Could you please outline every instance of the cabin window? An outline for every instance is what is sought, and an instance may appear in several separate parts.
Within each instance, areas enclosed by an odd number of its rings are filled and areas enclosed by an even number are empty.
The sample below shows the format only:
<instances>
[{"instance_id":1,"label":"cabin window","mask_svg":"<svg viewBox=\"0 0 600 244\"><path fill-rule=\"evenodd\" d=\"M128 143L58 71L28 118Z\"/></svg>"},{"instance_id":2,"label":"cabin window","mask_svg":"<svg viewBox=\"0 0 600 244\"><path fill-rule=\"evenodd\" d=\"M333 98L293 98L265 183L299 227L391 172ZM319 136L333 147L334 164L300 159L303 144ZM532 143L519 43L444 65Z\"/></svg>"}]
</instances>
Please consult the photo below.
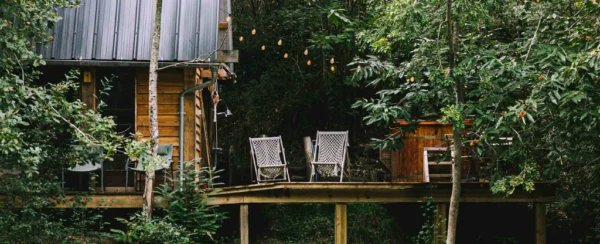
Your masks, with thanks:
<instances>
[{"instance_id":1,"label":"cabin window","mask_svg":"<svg viewBox=\"0 0 600 244\"><path fill-rule=\"evenodd\" d=\"M134 71L130 69L96 69L96 96L106 104L106 106L100 110L103 116L113 116L115 122L117 126L116 128L117 132L126 136L130 135L135 132L135 80ZM111 88L104 93L101 91L108 87Z\"/></svg>"}]
</instances>

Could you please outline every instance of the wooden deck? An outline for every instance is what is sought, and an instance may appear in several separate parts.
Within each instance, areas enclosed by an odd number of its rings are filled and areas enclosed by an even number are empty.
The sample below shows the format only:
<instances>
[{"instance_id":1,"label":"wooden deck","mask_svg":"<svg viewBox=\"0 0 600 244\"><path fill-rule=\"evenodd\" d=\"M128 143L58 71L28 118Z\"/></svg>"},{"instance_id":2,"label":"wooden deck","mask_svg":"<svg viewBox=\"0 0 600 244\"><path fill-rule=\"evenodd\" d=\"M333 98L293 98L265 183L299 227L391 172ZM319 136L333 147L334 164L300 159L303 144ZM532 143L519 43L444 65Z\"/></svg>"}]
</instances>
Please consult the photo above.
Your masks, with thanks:
<instances>
[{"instance_id":1,"label":"wooden deck","mask_svg":"<svg viewBox=\"0 0 600 244\"><path fill-rule=\"evenodd\" d=\"M415 202L421 202L430 197L436 202L449 202L451 191L451 183L359 183L355 182L341 183L308 183L294 182L292 183L272 183L256 185L238 186L225 188L220 192L213 195L214 199L210 204L215 205L265 203L390 203ZM460 202L536 202L545 203L554 201L555 197L553 187L548 183L536 183L536 191L530 193L519 191L508 197L494 195L490 192L489 183L463 183Z\"/></svg>"},{"instance_id":2,"label":"wooden deck","mask_svg":"<svg viewBox=\"0 0 600 244\"><path fill-rule=\"evenodd\" d=\"M278 203L389 203L422 202L431 197L434 202L444 203L449 202L451 191L451 183L405 183L349 182L339 183L335 182L317 183L297 182L285 183L280 182L274 183L256 184L221 188L220 192L212 195L213 200L208 204L212 205ZM525 202L538 203L547 203L555 200L554 186L550 183L537 183L535 192L530 193L518 191L508 197L491 194L488 183L463 183L460 202L501 203L521 203ZM91 197L86 207L91 208L142 208L141 192L125 192L121 187L106 188L106 192L99 192ZM158 195L155 200L158 207L166 203ZM68 207L70 204L62 204L57 207ZM75 196L72 192L69 196Z\"/></svg>"}]
</instances>

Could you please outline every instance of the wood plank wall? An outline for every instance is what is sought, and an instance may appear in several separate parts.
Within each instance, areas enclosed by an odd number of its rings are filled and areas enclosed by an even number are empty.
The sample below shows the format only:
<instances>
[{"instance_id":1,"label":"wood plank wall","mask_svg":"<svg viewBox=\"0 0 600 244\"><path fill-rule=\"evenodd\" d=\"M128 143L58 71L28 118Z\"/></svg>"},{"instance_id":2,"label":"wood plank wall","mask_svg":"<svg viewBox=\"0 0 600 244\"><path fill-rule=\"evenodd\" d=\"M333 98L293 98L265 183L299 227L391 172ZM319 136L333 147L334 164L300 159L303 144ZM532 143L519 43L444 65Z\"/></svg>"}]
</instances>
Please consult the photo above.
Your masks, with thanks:
<instances>
[{"instance_id":1,"label":"wood plank wall","mask_svg":"<svg viewBox=\"0 0 600 244\"><path fill-rule=\"evenodd\" d=\"M185 88L195 84L194 74L196 69L168 69L159 71L157 84L158 104L159 144L173 144L174 148L173 161L174 177L178 177L179 153L180 149L178 132L179 128L178 106L179 102L179 93ZM145 139L149 139L150 133L149 123L148 84L149 75L147 69L137 69L136 106L137 106L136 123L136 130L143 135ZM193 150L195 137L194 130L194 120L195 114L193 109L194 97L191 96L185 100L186 109L192 107L191 111L187 109L184 119L186 126L184 127L186 150L185 160L191 160L194 156ZM157 182L162 182L160 174L157 174Z\"/></svg>"}]
</instances>

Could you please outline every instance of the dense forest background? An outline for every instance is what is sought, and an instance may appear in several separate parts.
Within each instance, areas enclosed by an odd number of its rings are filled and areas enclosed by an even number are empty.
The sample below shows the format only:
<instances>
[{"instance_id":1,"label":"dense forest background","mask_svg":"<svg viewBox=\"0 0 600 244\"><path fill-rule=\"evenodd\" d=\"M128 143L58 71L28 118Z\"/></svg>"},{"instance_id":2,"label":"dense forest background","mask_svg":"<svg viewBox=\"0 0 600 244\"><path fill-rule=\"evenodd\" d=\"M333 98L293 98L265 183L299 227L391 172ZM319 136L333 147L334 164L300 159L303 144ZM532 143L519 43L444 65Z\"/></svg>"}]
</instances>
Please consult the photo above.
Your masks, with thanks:
<instances>
[{"instance_id":1,"label":"dense forest background","mask_svg":"<svg viewBox=\"0 0 600 244\"><path fill-rule=\"evenodd\" d=\"M351 181L373 180L382 167L376 160L379 148L401 148L402 133L389 133L397 118L412 121L422 119L451 122L459 128L464 118L473 121L464 143L482 160L491 152L502 160L503 167L490 169L490 190L500 195L509 195L516 190L535 191L533 181L552 181L557 185L557 201L547 207L549 243L600 243L600 175L598 141L600 137L600 68L600 33L599 26L600 8L595 0L502 1L492 0L455 0L454 26L446 27L446 1L322 0L232 0L232 11L234 48L240 50L240 63L235 65L236 83L221 85L221 97L234 115L219 120L219 146L226 149L219 163L223 184L246 184L251 182L248 137L264 135L282 135L295 180L306 181L302 137L315 135L317 130L346 130L350 131ZM35 54L34 45L51 43L54 38L46 30L57 22L56 7L76 7L76 2L65 0L24 1L8 0L0 3L0 167L17 173L0 179L0 243L68 243L97 242L108 238L125 243L161 243L236 242L237 211L229 207L206 207L207 192L190 184L183 192L163 190L158 193L173 203L193 203L192 207L175 204L158 211L154 218L112 210L101 211L82 208L89 193L78 196L72 208L52 209L65 195L59 177L62 170L90 157L89 148L102 147L108 160L117 148L143 144L115 132L115 124L111 117L102 116L102 102L96 111L87 110L85 104L73 97L78 91L80 74L76 71L68 72L60 83L38 84L43 57ZM351 243L431 243L435 211L429 198L419 204L354 204L349 206L349 239ZM333 205L304 204L300 205L258 205L251 210L253 243L331 243L333 238ZM459 243L532 243L534 233L533 216L530 204L462 204L459 222ZM464 88L464 105L452 106L457 83ZM454 32L456 59L449 61L448 32ZM514 137L510 150L495 150L501 137ZM195 176L190 173L185 180L192 182ZM457 65L453 71L448 68L453 61Z\"/></svg>"},{"instance_id":2,"label":"dense forest background","mask_svg":"<svg viewBox=\"0 0 600 244\"><path fill-rule=\"evenodd\" d=\"M297 167L296 174L302 176L304 160L302 142L304 136L314 136L316 130L349 130L351 137L351 156L353 160L353 174L359 177L370 169L377 169L377 148L401 148L399 134L389 134L390 122L396 119L414 120L419 119L452 121L453 117L470 118L475 122L471 139L475 141L474 150L490 150L489 144L502 136L513 136L519 149L502 153L507 167L493 175L491 190L500 194L508 194L517 188L531 190L533 180L548 180L558 182L558 201L548 208L550 240L560 243L596 242L600 235L598 204L600 197L595 190L598 175L596 143L598 132L596 97L598 93L598 4L594 1L454 1L457 8L458 56L455 74L465 87L465 108L449 107L453 89L447 78L447 48L444 1L303 1L269 1L237 0L232 2L233 36L235 48L240 50L240 63L236 65L237 83L223 88L223 98L234 113L234 117L225 119L219 132L224 144L233 148L236 153L232 159L237 183L247 183L250 175L247 138L262 135L282 135L292 166ZM283 222L308 233L318 233L321 228L317 222L330 212L313 211L309 219L296 218L301 212L320 208L295 206L267 207L267 229L271 231ZM386 215L394 216L385 206L359 206L357 212L370 214L368 218L386 219ZM498 238L486 240L505 244L520 240L498 234ZM299 242L314 243L323 242L313 236ZM383 227L382 231L397 232L398 226ZM505 209L504 213L519 212L519 206L512 210ZM490 223L490 228L503 229Z\"/></svg>"}]
</instances>

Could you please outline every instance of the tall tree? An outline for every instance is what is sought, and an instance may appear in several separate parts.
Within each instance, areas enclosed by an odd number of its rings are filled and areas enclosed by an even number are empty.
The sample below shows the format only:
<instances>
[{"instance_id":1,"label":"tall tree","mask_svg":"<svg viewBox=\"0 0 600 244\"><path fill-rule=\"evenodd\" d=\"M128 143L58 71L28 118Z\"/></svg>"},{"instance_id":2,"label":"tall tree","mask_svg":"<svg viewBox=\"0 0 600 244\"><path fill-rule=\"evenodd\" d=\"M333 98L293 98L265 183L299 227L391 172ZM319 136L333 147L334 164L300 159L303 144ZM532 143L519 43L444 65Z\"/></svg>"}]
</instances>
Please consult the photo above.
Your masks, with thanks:
<instances>
[{"instance_id":1,"label":"tall tree","mask_svg":"<svg viewBox=\"0 0 600 244\"><path fill-rule=\"evenodd\" d=\"M448 215L448 221L447 238L446 243L450 244L454 244L456 240L456 227L459 209L459 200L461 192L462 150L462 135L459 121L454 121L453 127L454 155L452 169L452 190ZM454 81L455 85L455 106L458 108L462 107L463 103L463 87L460 80L454 79L455 53L455 41L452 8L452 0L447 0L446 20L448 45L448 76L450 80Z\"/></svg>"},{"instance_id":2,"label":"tall tree","mask_svg":"<svg viewBox=\"0 0 600 244\"><path fill-rule=\"evenodd\" d=\"M155 3L154 24L153 28L152 41L151 57L149 71L149 102L150 136L151 156L156 157L157 155L159 140L157 98L157 82L158 76L157 72L158 64L160 40L161 24L162 0L156 0ZM146 164L146 170L145 187L143 196L144 200L144 211L150 221L152 214L153 186L155 174L154 170L155 168L153 164Z\"/></svg>"}]
</instances>

